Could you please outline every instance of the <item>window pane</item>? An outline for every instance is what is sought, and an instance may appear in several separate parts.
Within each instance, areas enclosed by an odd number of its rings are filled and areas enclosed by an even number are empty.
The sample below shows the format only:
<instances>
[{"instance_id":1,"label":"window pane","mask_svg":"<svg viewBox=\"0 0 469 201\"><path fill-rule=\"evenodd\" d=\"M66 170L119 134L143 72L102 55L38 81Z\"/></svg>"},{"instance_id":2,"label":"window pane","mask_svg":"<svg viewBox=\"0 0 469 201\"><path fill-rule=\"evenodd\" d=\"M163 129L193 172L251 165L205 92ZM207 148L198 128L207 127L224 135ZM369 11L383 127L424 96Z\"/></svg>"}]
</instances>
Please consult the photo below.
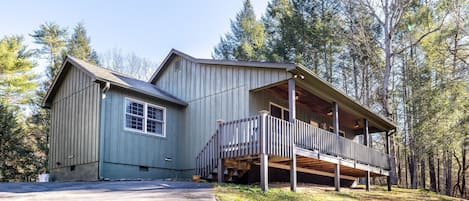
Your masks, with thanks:
<instances>
[{"instance_id":1,"label":"window pane","mask_svg":"<svg viewBox=\"0 0 469 201\"><path fill-rule=\"evenodd\" d=\"M270 107L271 105L270 110L272 111L270 111L272 116L279 118L282 118L282 109L276 106L271 104Z\"/></svg>"},{"instance_id":2,"label":"window pane","mask_svg":"<svg viewBox=\"0 0 469 201\"><path fill-rule=\"evenodd\" d=\"M147 120L147 132L150 133L163 134L163 124L160 122L155 121L151 120Z\"/></svg>"},{"instance_id":3,"label":"window pane","mask_svg":"<svg viewBox=\"0 0 469 201\"><path fill-rule=\"evenodd\" d=\"M126 112L129 113L141 116L143 116L144 110L144 105L139 103L128 101L127 104L126 108Z\"/></svg>"},{"instance_id":4,"label":"window pane","mask_svg":"<svg viewBox=\"0 0 469 201\"><path fill-rule=\"evenodd\" d=\"M129 128L135 129L143 131L143 118L139 117L137 117L130 115L127 114L126 117L126 127Z\"/></svg>"},{"instance_id":5,"label":"window pane","mask_svg":"<svg viewBox=\"0 0 469 201\"><path fill-rule=\"evenodd\" d=\"M164 110L160 109L154 107L148 106L148 109L147 114L148 118L158 120L163 121L163 111Z\"/></svg>"},{"instance_id":6,"label":"window pane","mask_svg":"<svg viewBox=\"0 0 469 201\"><path fill-rule=\"evenodd\" d=\"M284 120L289 121L289 111L285 110L283 110L283 118Z\"/></svg>"}]
</instances>

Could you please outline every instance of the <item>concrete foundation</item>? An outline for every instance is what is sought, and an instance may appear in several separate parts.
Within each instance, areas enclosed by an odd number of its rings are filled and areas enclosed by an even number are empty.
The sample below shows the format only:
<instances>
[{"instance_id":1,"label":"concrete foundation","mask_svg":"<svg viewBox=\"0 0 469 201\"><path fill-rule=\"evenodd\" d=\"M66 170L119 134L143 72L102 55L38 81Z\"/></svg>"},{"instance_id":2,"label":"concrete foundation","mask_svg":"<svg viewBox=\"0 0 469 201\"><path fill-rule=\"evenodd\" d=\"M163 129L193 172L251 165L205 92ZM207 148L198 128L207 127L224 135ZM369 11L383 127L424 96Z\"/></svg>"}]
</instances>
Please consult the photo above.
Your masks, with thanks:
<instances>
[{"instance_id":1,"label":"concrete foundation","mask_svg":"<svg viewBox=\"0 0 469 201\"><path fill-rule=\"evenodd\" d=\"M90 163L71 166L66 166L58 168L51 169L50 172L50 177L49 181L94 181L98 180L98 162L94 162Z\"/></svg>"}]
</instances>

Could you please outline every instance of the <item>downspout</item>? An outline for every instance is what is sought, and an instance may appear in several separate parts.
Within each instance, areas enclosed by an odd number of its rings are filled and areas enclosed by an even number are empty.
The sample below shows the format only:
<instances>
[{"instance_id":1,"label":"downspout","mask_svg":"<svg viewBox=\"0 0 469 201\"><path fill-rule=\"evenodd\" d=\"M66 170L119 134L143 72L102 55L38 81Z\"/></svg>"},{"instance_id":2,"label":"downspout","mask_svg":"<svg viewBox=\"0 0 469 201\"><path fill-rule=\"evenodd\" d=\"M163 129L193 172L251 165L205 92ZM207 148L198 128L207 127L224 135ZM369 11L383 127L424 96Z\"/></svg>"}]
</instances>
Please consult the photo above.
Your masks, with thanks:
<instances>
[{"instance_id":1,"label":"downspout","mask_svg":"<svg viewBox=\"0 0 469 201\"><path fill-rule=\"evenodd\" d=\"M100 93L101 97L100 102L100 117L99 130L100 128L99 135L99 149L98 172L98 180L104 180L103 175L104 155L104 140L105 128L104 124L105 122L104 120L105 118L106 104L103 104L106 97L107 92L110 88L110 82L105 82L105 86L101 89Z\"/></svg>"}]
</instances>

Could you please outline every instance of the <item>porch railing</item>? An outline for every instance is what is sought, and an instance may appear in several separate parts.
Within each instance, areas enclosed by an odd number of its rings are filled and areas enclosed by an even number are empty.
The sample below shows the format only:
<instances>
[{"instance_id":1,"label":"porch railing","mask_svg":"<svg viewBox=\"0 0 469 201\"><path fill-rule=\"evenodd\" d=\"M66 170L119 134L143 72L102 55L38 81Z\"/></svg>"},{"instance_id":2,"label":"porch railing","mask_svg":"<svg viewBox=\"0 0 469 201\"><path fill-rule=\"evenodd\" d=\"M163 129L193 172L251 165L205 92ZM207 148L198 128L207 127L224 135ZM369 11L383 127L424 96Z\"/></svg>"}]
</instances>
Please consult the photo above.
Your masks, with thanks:
<instances>
[{"instance_id":1,"label":"porch railing","mask_svg":"<svg viewBox=\"0 0 469 201\"><path fill-rule=\"evenodd\" d=\"M208 176L216 166L219 158L233 158L257 155L261 153L263 147L260 142L265 141L265 150L268 155L291 158L293 153L292 145L306 149L315 150L330 155L337 156L372 166L389 169L388 159L388 155L343 137L338 136L328 131L318 128L312 126L307 123L297 120L293 123L273 117L269 115L258 115L238 120L221 123L214 135L210 138L196 158L196 165L197 173L203 177Z\"/></svg>"}]
</instances>

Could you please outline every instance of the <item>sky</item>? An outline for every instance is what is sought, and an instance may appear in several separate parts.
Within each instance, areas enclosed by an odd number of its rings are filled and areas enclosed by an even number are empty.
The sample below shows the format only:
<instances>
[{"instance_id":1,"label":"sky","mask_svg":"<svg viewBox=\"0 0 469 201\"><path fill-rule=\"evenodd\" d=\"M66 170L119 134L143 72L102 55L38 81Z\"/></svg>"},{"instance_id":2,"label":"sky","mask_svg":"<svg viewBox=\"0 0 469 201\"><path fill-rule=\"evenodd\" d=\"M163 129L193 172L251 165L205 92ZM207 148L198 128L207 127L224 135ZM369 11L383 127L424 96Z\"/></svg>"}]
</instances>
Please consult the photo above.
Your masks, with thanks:
<instances>
[{"instance_id":1,"label":"sky","mask_svg":"<svg viewBox=\"0 0 469 201\"><path fill-rule=\"evenodd\" d=\"M54 0L20 0L6 1L0 3L2 8L0 12L0 38L9 35L22 35L29 48L37 48L29 34L38 29L39 25L48 22L54 22L62 26L69 28L70 32L77 23L83 22L91 39L91 45L99 54L103 54L115 48L120 49L125 53L133 52L138 56L147 58L155 62L160 63L169 51L174 48L199 58L210 58L214 47L219 41L221 36L230 30L230 20L235 18L237 12L242 8L243 0L145 0L102 0L98 1L94 0L62 1ZM250 0L258 18L263 14L267 5L267 0ZM38 61L38 69L43 68L43 61Z\"/></svg>"}]
</instances>

